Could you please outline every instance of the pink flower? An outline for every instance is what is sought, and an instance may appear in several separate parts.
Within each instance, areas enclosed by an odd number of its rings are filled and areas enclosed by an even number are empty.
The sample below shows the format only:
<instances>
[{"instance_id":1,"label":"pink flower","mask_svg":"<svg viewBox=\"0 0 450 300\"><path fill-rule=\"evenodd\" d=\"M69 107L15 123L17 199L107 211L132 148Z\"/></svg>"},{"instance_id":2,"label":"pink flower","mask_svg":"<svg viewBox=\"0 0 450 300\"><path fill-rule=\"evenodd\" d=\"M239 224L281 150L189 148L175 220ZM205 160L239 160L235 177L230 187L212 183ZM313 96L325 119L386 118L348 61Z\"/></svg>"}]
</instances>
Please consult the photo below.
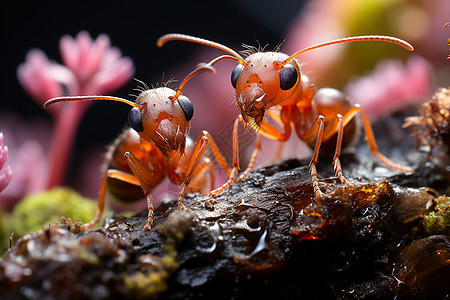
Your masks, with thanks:
<instances>
[{"instance_id":1,"label":"pink flower","mask_svg":"<svg viewBox=\"0 0 450 300\"><path fill-rule=\"evenodd\" d=\"M120 49L111 46L109 37L105 34L101 34L94 42L86 31L81 31L75 39L67 35L62 38L60 42L60 49L63 62L74 74L80 86L80 90L72 95L80 95L109 94L124 85L132 76L134 72L133 64L130 58L126 57L122 57Z\"/></svg>"},{"instance_id":2,"label":"pink flower","mask_svg":"<svg viewBox=\"0 0 450 300\"><path fill-rule=\"evenodd\" d=\"M134 72L134 67L130 58L122 56L120 50L110 45L109 36L102 34L96 40L92 40L88 33L84 31L79 33L75 39L69 36L64 36L60 43L60 51L65 66L49 60L41 50L33 49L27 54L26 62L20 65L17 72L18 78L23 87L40 106L47 100L54 97L70 95L94 95L109 94L123 85L131 78ZM49 188L62 183L68 159L79 123L90 103L78 103L68 102L63 105L53 105L49 110L55 120L55 128L48 153L49 173L46 184L42 189Z\"/></svg>"},{"instance_id":3,"label":"pink flower","mask_svg":"<svg viewBox=\"0 0 450 300\"><path fill-rule=\"evenodd\" d=\"M387 1L329 0L306 1L305 6L291 26L286 36L286 42L283 46L285 52L289 54L317 43L350 36L373 34L389 35L406 40L414 46L414 54L418 54L430 62L435 70L443 70L435 74L443 74L444 80L448 69L445 59L448 54L446 43L448 32L441 27L447 22L450 11L448 0L409 0ZM302 71L313 79L317 87L328 86L338 88L342 88L354 74L361 74L373 68L378 59L389 58L410 57L411 53L397 46L380 43L348 43L319 49L302 54L297 57L302 64Z\"/></svg>"},{"instance_id":4,"label":"pink flower","mask_svg":"<svg viewBox=\"0 0 450 300\"><path fill-rule=\"evenodd\" d=\"M92 95L109 94L121 87L131 78L134 72L134 67L130 58L122 57L119 48L111 47L108 35L102 34L94 42L86 31L81 31L75 39L67 35L60 40L60 52L65 66L49 60L43 51L36 49L30 50L26 57L26 62L20 65L17 73L19 81L32 98L41 105L47 100L54 97L69 95ZM87 106L78 104L73 107L83 107L83 113ZM60 108L54 107L49 111L60 111L61 105Z\"/></svg>"},{"instance_id":5,"label":"pink flower","mask_svg":"<svg viewBox=\"0 0 450 300\"><path fill-rule=\"evenodd\" d=\"M420 102L431 97L432 77L432 72L430 64L420 56L413 56L407 61L406 66L397 60L387 60L379 62L374 71L367 75L354 80L347 85L346 90L352 101L361 104L370 118L374 119L383 115L413 101Z\"/></svg>"},{"instance_id":6,"label":"pink flower","mask_svg":"<svg viewBox=\"0 0 450 300\"><path fill-rule=\"evenodd\" d=\"M8 185L10 181L12 176L12 172L10 167L8 164L4 170L2 170L5 164L7 158L8 152L8 147L3 145L3 134L4 133L0 132L0 192Z\"/></svg>"},{"instance_id":7,"label":"pink flower","mask_svg":"<svg viewBox=\"0 0 450 300\"><path fill-rule=\"evenodd\" d=\"M66 67L49 60L44 52L38 49L34 49L29 51L26 57L26 62L20 65L17 72L18 78L23 87L38 104L41 105L48 99L60 96L65 94L65 88L70 92L75 92L79 90L77 81L73 73Z\"/></svg>"},{"instance_id":8,"label":"pink flower","mask_svg":"<svg viewBox=\"0 0 450 300\"><path fill-rule=\"evenodd\" d=\"M50 139L51 130L50 123L39 120L24 120L13 114L1 112L0 117L0 127L8 143L8 164L11 168L13 175L8 185L0 194L0 206L3 211L11 211L16 203L27 194L39 192L45 189L47 184L50 170L47 156L48 154L48 147Z\"/></svg>"}]
</instances>

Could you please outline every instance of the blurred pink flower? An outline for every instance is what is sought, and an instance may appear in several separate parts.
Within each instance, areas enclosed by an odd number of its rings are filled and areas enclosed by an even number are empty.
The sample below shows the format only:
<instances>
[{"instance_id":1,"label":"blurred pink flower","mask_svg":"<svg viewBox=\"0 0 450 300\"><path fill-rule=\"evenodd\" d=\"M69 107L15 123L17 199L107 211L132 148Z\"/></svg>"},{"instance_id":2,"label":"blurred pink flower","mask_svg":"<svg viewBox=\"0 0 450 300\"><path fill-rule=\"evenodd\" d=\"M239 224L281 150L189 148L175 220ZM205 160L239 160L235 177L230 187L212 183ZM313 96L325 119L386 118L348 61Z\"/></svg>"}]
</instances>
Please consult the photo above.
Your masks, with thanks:
<instances>
[{"instance_id":1,"label":"blurred pink flower","mask_svg":"<svg viewBox=\"0 0 450 300\"><path fill-rule=\"evenodd\" d=\"M109 37L103 33L96 40L92 40L88 33L84 31L79 33L75 39L69 36L64 36L60 43L60 51L65 66L49 60L41 50L33 49L26 55L26 62L19 66L17 72L18 79L24 88L40 106L47 100L54 97L72 95L92 95L109 94L123 85L131 78L134 72L134 67L130 58L122 56L119 48L111 47ZM41 189L49 188L61 184L63 180L66 167L77 129L80 121L90 103L78 103L68 102L63 105L53 105L49 110L54 119L55 126L48 153L49 174L45 185Z\"/></svg>"},{"instance_id":2,"label":"blurred pink flower","mask_svg":"<svg viewBox=\"0 0 450 300\"><path fill-rule=\"evenodd\" d=\"M3 134L4 133L0 132L0 192L2 192L9 183L11 179L12 175L12 173L11 169L9 165L6 166L4 170L2 170L5 164L7 158L8 152L8 147L3 145Z\"/></svg>"},{"instance_id":3,"label":"blurred pink flower","mask_svg":"<svg viewBox=\"0 0 450 300\"><path fill-rule=\"evenodd\" d=\"M94 41L86 31L81 31L75 39L67 35L62 37L60 44L60 49L63 63L72 71L76 78L79 85L79 90L74 92L72 95L88 95L109 94L124 85L132 76L134 72L133 64L130 58L126 57L122 57L121 51L115 47L111 47L109 38L106 34L102 34Z\"/></svg>"},{"instance_id":4,"label":"blurred pink flower","mask_svg":"<svg viewBox=\"0 0 450 300\"><path fill-rule=\"evenodd\" d=\"M44 52L39 49L31 49L26 56L26 62L19 66L17 73L19 81L27 93L41 106L46 100L66 94L66 90L70 92L75 92L79 90L77 81L73 73L66 67L49 60Z\"/></svg>"},{"instance_id":5,"label":"blurred pink flower","mask_svg":"<svg viewBox=\"0 0 450 300\"><path fill-rule=\"evenodd\" d=\"M9 151L8 156L8 163L13 171L13 176L8 186L4 189L0 195L0 206L5 211L11 211L16 203L26 195L41 191L45 188L48 180L49 167L47 155L50 136L50 126L47 122L41 121L25 121L10 113L0 113L0 127L7 139Z\"/></svg>"},{"instance_id":6,"label":"blurred pink flower","mask_svg":"<svg viewBox=\"0 0 450 300\"><path fill-rule=\"evenodd\" d=\"M432 89L432 73L431 66L426 60L419 56L411 56L405 65L398 60L389 60L381 61L369 75L361 77L350 82L345 89L353 102L358 103L364 108L369 118L374 119L382 116L406 104L416 102L422 102L431 97Z\"/></svg>"},{"instance_id":7,"label":"blurred pink flower","mask_svg":"<svg viewBox=\"0 0 450 300\"><path fill-rule=\"evenodd\" d=\"M283 50L289 54L317 43L349 36L375 34L389 35L405 39L415 47L414 53L423 57L432 64L436 74L440 73L444 82L450 72L444 61L448 50L445 43L448 33L441 27L447 22L450 11L448 0L407 0L385 1L333 0L309 0L301 11L288 30ZM350 43L345 45L328 47L302 54L297 57L302 63L302 71L312 78L317 87L329 86L337 88L342 88L354 74L361 74L373 68L380 58L406 58L412 54L394 45L375 44L361 45L361 43Z\"/></svg>"}]
</instances>

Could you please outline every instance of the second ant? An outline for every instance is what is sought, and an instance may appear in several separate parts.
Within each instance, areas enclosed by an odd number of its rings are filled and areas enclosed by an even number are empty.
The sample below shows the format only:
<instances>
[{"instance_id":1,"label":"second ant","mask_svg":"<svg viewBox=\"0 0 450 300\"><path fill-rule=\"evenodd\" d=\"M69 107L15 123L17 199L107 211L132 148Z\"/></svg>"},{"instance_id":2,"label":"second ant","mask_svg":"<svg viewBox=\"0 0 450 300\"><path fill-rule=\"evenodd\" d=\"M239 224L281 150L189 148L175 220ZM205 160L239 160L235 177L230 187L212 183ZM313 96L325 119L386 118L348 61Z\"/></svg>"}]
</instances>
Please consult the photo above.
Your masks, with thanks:
<instances>
[{"instance_id":1,"label":"second ant","mask_svg":"<svg viewBox=\"0 0 450 300\"><path fill-rule=\"evenodd\" d=\"M211 61L208 65L212 65L224 59L229 59L238 63L231 75L231 82L236 91L235 101L240 113L239 117L245 125L259 132L256 148L252 156L249 166L239 179L244 179L253 167L260 149L260 134L280 142L287 142L293 129L299 138L313 148L313 154L310 164L310 171L317 202L326 195L320 190L317 175L316 166L320 149L327 154L333 155L333 164L336 175L344 185L352 185L343 175L339 159L341 148L350 145L358 135L359 129L358 123L354 118L359 112L362 117L365 134L371 154L375 156L389 168L412 173L412 168L402 166L391 161L379 152L371 126L367 117L360 105L351 103L345 95L336 89L328 88L323 88L316 91L312 82L309 77L301 73L300 64L295 57L300 54L311 50L331 45L349 42L368 41L381 41L397 44L411 51L413 47L405 41L394 37L373 35L369 36L356 36L331 41L315 45L296 52L291 55L278 52L264 52L254 51L249 55L245 59L235 51L225 46L215 42L191 36L176 33L163 35L156 44L160 47L167 42L176 40L196 43L220 49L232 55L222 55ZM282 132L267 122L264 118L266 114L273 118L283 128ZM236 142L237 136L232 139ZM235 180L231 178L229 183Z\"/></svg>"}]
</instances>

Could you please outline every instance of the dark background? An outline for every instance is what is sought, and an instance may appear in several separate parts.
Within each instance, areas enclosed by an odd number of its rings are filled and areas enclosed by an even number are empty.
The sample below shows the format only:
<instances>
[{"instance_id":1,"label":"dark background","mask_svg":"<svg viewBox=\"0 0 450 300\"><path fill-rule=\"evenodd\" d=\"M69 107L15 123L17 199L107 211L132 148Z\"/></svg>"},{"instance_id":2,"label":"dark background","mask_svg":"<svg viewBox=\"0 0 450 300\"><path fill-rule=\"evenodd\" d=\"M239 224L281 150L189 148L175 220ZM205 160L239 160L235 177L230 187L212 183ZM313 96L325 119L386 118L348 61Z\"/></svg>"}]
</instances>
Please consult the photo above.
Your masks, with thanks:
<instances>
[{"instance_id":1,"label":"dark background","mask_svg":"<svg viewBox=\"0 0 450 300\"><path fill-rule=\"evenodd\" d=\"M283 41L287 28L300 11L303 1L289 0L269 1L246 1L231 0L227 1L132 1L115 2L109 1L65 1L51 2L35 1L31 2L11 1L2 1L0 17L2 23L1 70L1 89L0 111L11 111L18 115L25 122L35 118L51 119L49 114L36 104L21 87L17 79L16 72L18 65L24 62L27 52L34 47L44 51L50 59L60 63L59 40L63 35L68 34L74 37L82 30L87 30L94 39L103 32L110 36L112 46L118 47L124 56L128 56L133 60L135 67L134 77L148 83L158 83L172 75L169 70L174 69L178 64L187 60L200 46L179 42L176 46L157 48L156 41L161 35L172 32L186 33L220 42L235 49L239 50L242 43L255 45L257 40L264 44L276 45ZM84 116L76 138L73 162L80 158L81 153L93 145L107 145L116 137L126 123L128 111L123 105L92 105ZM132 79L128 84L113 95L128 98L138 84Z\"/></svg>"},{"instance_id":2,"label":"dark background","mask_svg":"<svg viewBox=\"0 0 450 300\"><path fill-rule=\"evenodd\" d=\"M39 1L24 3L17 1L5 1L1 6L2 37L1 74L1 95L0 106L2 110L13 110L25 118L37 115L46 118L50 118L46 112L35 104L22 88L17 79L16 72L18 65L25 61L25 55L32 48L42 49L50 59L61 63L59 48L59 40L65 33L75 37L80 31L87 30L94 39L100 34L105 33L109 35L112 45L121 49L123 55L131 58L135 65L135 77L147 83L158 82L170 76L165 71L188 59L199 48L187 43L177 43L176 47L157 48L156 41L161 35L172 32L179 32L206 38L240 49L240 43L254 45L256 40L275 45L282 41L287 27L300 10L302 1L288 0L277 1L276 8L272 1L252 1L242 4L238 1L125 1L117 3L108 1L63 1L46 3ZM97 139L97 132L104 133L102 128L111 128L111 122L105 127L97 121L97 117L105 107L93 105L89 110L80 129L79 136L91 135ZM137 84L131 81L114 95L127 98ZM126 115L128 111L121 106L109 105L108 110L112 114ZM124 124L118 124L120 129Z\"/></svg>"}]
</instances>

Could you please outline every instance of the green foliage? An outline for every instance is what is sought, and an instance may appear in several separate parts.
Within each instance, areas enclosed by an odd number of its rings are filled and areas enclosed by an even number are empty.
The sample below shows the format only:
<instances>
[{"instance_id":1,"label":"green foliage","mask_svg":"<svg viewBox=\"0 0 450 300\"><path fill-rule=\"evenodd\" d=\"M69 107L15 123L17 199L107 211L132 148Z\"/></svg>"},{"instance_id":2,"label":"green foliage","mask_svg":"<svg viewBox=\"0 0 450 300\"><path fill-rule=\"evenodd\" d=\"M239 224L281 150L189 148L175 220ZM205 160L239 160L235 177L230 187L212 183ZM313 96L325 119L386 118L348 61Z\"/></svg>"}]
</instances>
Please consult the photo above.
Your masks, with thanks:
<instances>
[{"instance_id":1,"label":"green foliage","mask_svg":"<svg viewBox=\"0 0 450 300\"><path fill-rule=\"evenodd\" d=\"M443 234L450 235L450 197L446 196L441 196L436 199L436 206L434 210L427 215L424 219L424 226L427 232L433 234Z\"/></svg>"},{"instance_id":2,"label":"green foliage","mask_svg":"<svg viewBox=\"0 0 450 300\"><path fill-rule=\"evenodd\" d=\"M179 266L176 260L177 254L173 240L168 239L167 243L172 244L171 250L166 253L163 257L151 257L152 263L153 264L143 265L142 269L131 275L127 275L123 276L124 285L128 291L128 295L130 299L153 299L157 298L159 294L166 291L168 287L167 281L170 276Z\"/></svg>"},{"instance_id":3,"label":"green foliage","mask_svg":"<svg viewBox=\"0 0 450 300\"><path fill-rule=\"evenodd\" d=\"M167 238L162 247L166 253L161 257L146 255L140 258L141 262L141 269L130 275L124 275L123 280L130 299L154 299L167 290L168 286L167 282L172 273L176 271L179 267L177 259L177 244L182 242L185 236L191 229L194 218L194 214L186 210L182 211L176 211L169 215L165 221L157 226L157 231L162 234Z\"/></svg>"},{"instance_id":4,"label":"green foliage","mask_svg":"<svg viewBox=\"0 0 450 300\"><path fill-rule=\"evenodd\" d=\"M0 213L0 236L1 240L0 245L1 254L8 248L10 234L14 231L14 240L32 232L39 232L42 228L46 227L53 222L59 222L62 216L67 216L73 220L79 219L81 223L85 223L94 219L97 208L96 202L83 197L71 189L62 187L58 187L41 193L28 195L17 204L11 214Z\"/></svg>"}]
</instances>

